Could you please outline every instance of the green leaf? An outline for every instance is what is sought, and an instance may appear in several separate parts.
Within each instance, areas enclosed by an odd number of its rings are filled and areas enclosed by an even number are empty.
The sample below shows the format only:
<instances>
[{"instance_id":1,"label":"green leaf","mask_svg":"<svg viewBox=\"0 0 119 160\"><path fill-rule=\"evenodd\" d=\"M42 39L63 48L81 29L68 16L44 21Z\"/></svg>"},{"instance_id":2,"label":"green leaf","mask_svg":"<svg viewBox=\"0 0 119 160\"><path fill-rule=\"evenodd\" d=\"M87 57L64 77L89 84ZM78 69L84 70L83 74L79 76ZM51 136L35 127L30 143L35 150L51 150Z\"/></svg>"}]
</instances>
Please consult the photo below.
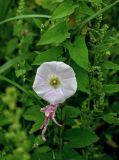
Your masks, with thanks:
<instances>
[{"instance_id":1,"label":"green leaf","mask_svg":"<svg viewBox=\"0 0 119 160\"><path fill-rule=\"evenodd\" d=\"M32 135L32 144L34 148L38 148L38 146L42 145L44 143L42 139L41 135L35 136L37 135Z\"/></svg>"},{"instance_id":2,"label":"green leaf","mask_svg":"<svg viewBox=\"0 0 119 160\"><path fill-rule=\"evenodd\" d=\"M35 52L38 54L33 62L33 65L39 65L43 63L43 62L50 61L56 61L60 60L61 62L62 58L62 51L61 47L54 47L56 48L51 48L45 51L41 52Z\"/></svg>"},{"instance_id":3,"label":"green leaf","mask_svg":"<svg viewBox=\"0 0 119 160\"><path fill-rule=\"evenodd\" d=\"M88 62L89 64L88 55L88 51L85 41L85 37L81 35L79 36L77 36L74 43L73 44L69 43L66 43L65 46L69 51L70 56L76 63L76 64L86 70L88 70Z\"/></svg>"},{"instance_id":4,"label":"green leaf","mask_svg":"<svg viewBox=\"0 0 119 160\"><path fill-rule=\"evenodd\" d=\"M97 5L100 5L102 2L102 0L92 0L93 3Z\"/></svg>"},{"instance_id":5,"label":"green leaf","mask_svg":"<svg viewBox=\"0 0 119 160\"><path fill-rule=\"evenodd\" d=\"M23 115L24 119L28 120L29 121L39 122L40 120L42 122L43 121L43 117L44 117L42 113L40 111L40 107L38 106L33 106L35 107L31 107L27 109Z\"/></svg>"},{"instance_id":6,"label":"green leaf","mask_svg":"<svg viewBox=\"0 0 119 160\"><path fill-rule=\"evenodd\" d=\"M16 70L15 69L15 73L17 78L21 76L26 73L26 70L20 69Z\"/></svg>"},{"instance_id":7,"label":"green leaf","mask_svg":"<svg viewBox=\"0 0 119 160\"><path fill-rule=\"evenodd\" d=\"M92 144L98 141L99 138L97 136L94 132L87 130L89 129L83 128L72 128L74 129L70 129L65 132L65 139L68 140L69 140L68 146L72 147L73 148L80 148L91 145Z\"/></svg>"},{"instance_id":8,"label":"green leaf","mask_svg":"<svg viewBox=\"0 0 119 160\"><path fill-rule=\"evenodd\" d=\"M112 3L108 5L105 5L107 6L99 10L91 16L86 19L82 22L79 29L80 32L82 28L88 23L95 18L108 10L114 6L119 3L119 0L117 0Z\"/></svg>"},{"instance_id":9,"label":"green leaf","mask_svg":"<svg viewBox=\"0 0 119 160\"><path fill-rule=\"evenodd\" d=\"M36 106L32 107L31 107L27 109L23 115L24 119L25 119L29 121L34 121L35 122L32 127L29 133L31 134L39 130L41 125L42 125L44 118L43 112L42 114L40 111L40 107Z\"/></svg>"},{"instance_id":10,"label":"green leaf","mask_svg":"<svg viewBox=\"0 0 119 160\"><path fill-rule=\"evenodd\" d=\"M6 52L7 55L12 54L15 50L15 48L16 50L18 46L18 42L17 38L14 38L12 39L7 43Z\"/></svg>"},{"instance_id":11,"label":"green leaf","mask_svg":"<svg viewBox=\"0 0 119 160\"><path fill-rule=\"evenodd\" d=\"M63 154L62 152L64 158L67 160L84 160L82 156L76 151L75 150L68 147L69 146L64 146L63 150ZM69 155L69 153L70 153L70 154Z\"/></svg>"},{"instance_id":12,"label":"green leaf","mask_svg":"<svg viewBox=\"0 0 119 160\"><path fill-rule=\"evenodd\" d=\"M50 151L52 149L50 147L46 146L42 146L38 148L37 151L38 153L39 151L39 155L41 153L45 153Z\"/></svg>"},{"instance_id":13,"label":"green leaf","mask_svg":"<svg viewBox=\"0 0 119 160\"><path fill-rule=\"evenodd\" d=\"M76 74L77 81L78 85L78 90L79 90L88 94L90 94L89 83L89 79L88 72L80 67L75 63L71 63L71 65L73 68Z\"/></svg>"},{"instance_id":14,"label":"green leaf","mask_svg":"<svg viewBox=\"0 0 119 160\"><path fill-rule=\"evenodd\" d=\"M32 126L29 132L31 134L32 134L37 131L40 130L41 124L42 126L43 121L41 122L40 120L39 122L35 122Z\"/></svg>"},{"instance_id":15,"label":"green leaf","mask_svg":"<svg viewBox=\"0 0 119 160\"><path fill-rule=\"evenodd\" d=\"M8 62L7 62L1 66L0 67L0 74L2 74L6 71L10 69L12 69L10 68L19 62L24 60L25 58L25 60L30 58L34 56L32 55L24 54L20 54L22 55L16 57L12 59L9 59Z\"/></svg>"},{"instance_id":16,"label":"green leaf","mask_svg":"<svg viewBox=\"0 0 119 160\"><path fill-rule=\"evenodd\" d=\"M60 22L62 23L59 23L55 25L50 28L42 35L41 39L38 44L39 45L49 44L53 43L56 44L60 43L64 41L68 38L70 37L70 33L68 33L68 28L65 22Z\"/></svg>"},{"instance_id":17,"label":"green leaf","mask_svg":"<svg viewBox=\"0 0 119 160\"><path fill-rule=\"evenodd\" d=\"M41 148L42 151L42 147L40 147L34 150L34 152L33 152L32 160L53 160L54 158L53 158L53 154L54 154L53 150L52 150L48 147L46 148L47 149L47 152L42 153L40 152L40 148ZM43 146L44 150L46 146ZM51 151L48 151L48 148L49 148L49 150L51 150ZM56 160L59 160L59 159L56 159ZM40 156L40 159L39 159Z\"/></svg>"},{"instance_id":18,"label":"green leaf","mask_svg":"<svg viewBox=\"0 0 119 160\"><path fill-rule=\"evenodd\" d=\"M58 6L55 10L52 16L52 19L55 19L62 18L69 15L73 13L76 7L76 5L73 5L73 1L71 0L66 0Z\"/></svg>"},{"instance_id":19,"label":"green leaf","mask_svg":"<svg viewBox=\"0 0 119 160\"><path fill-rule=\"evenodd\" d=\"M13 0L3 0L5 1L0 1L0 20L3 20L6 16L12 4Z\"/></svg>"},{"instance_id":20,"label":"green leaf","mask_svg":"<svg viewBox=\"0 0 119 160\"><path fill-rule=\"evenodd\" d=\"M80 109L72 106L65 106L64 110L66 114L66 116L71 118L75 118L80 115Z\"/></svg>"},{"instance_id":21,"label":"green leaf","mask_svg":"<svg viewBox=\"0 0 119 160\"><path fill-rule=\"evenodd\" d=\"M13 81L10 79L4 76L0 75L0 80L1 80L5 81L14 86L23 92L28 96L34 100L34 101L38 100L38 95L37 97L35 93L34 95L34 92L30 90L30 91L27 89L26 89L14 81ZM39 102L42 104L42 103L40 100Z\"/></svg>"},{"instance_id":22,"label":"green leaf","mask_svg":"<svg viewBox=\"0 0 119 160\"><path fill-rule=\"evenodd\" d=\"M85 2L80 4L79 12L80 14L92 16L94 13L94 12L91 7L89 7Z\"/></svg>"},{"instance_id":23,"label":"green leaf","mask_svg":"<svg viewBox=\"0 0 119 160\"><path fill-rule=\"evenodd\" d=\"M119 92L119 84L110 84L108 85L104 85L104 91L108 93L114 93Z\"/></svg>"},{"instance_id":24,"label":"green leaf","mask_svg":"<svg viewBox=\"0 0 119 160\"><path fill-rule=\"evenodd\" d=\"M0 74L4 73L6 71L9 69L20 60L20 56L19 56L17 57L16 57L12 59L11 59L7 62L1 66L0 67Z\"/></svg>"},{"instance_id":25,"label":"green leaf","mask_svg":"<svg viewBox=\"0 0 119 160\"><path fill-rule=\"evenodd\" d=\"M60 3L64 0L35 0L36 4L43 7L44 8L48 10L52 11L57 7L57 3Z\"/></svg>"},{"instance_id":26,"label":"green leaf","mask_svg":"<svg viewBox=\"0 0 119 160\"><path fill-rule=\"evenodd\" d=\"M0 113L0 126L3 126L11 123L12 122Z\"/></svg>"},{"instance_id":27,"label":"green leaf","mask_svg":"<svg viewBox=\"0 0 119 160\"><path fill-rule=\"evenodd\" d=\"M2 130L0 131L0 146L2 144L5 145L6 142L5 135L4 131ZM0 155L0 156L2 156ZM2 158L0 157L0 158ZM2 160L0 159L0 160Z\"/></svg>"},{"instance_id":28,"label":"green leaf","mask_svg":"<svg viewBox=\"0 0 119 160\"><path fill-rule=\"evenodd\" d=\"M106 61L103 65L102 67L105 69L106 69L119 70L119 65L109 61Z\"/></svg>"},{"instance_id":29,"label":"green leaf","mask_svg":"<svg viewBox=\"0 0 119 160\"><path fill-rule=\"evenodd\" d=\"M117 117L117 113L107 113L109 114L105 114L103 117L103 120L110 124L118 124L119 126L119 118Z\"/></svg>"}]
</instances>

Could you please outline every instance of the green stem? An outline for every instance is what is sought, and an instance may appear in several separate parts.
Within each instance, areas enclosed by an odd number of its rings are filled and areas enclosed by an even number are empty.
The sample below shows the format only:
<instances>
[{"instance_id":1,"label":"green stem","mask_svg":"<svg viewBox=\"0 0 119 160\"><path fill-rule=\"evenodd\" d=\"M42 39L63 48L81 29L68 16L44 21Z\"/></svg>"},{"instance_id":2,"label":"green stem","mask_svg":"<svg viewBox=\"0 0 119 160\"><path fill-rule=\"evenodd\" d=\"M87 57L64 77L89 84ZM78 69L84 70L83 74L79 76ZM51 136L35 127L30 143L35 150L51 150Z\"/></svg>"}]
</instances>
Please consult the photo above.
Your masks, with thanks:
<instances>
[{"instance_id":1,"label":"green stem","mask_svg":"<svg viewBox=\"0 0 119 160\"><path fill-rule=\"evenodd\" d=\"M33 95L35 94L30 94L32 93L28 91L21 86L17 83L4 76L0 75L0 80L2 80L7 82L11 84L26 94L36 102L37 99L38 101L41 105L45 105L40 101L38 100L37 96Z\"/></svg>"},{"instance_id":2,"label":"green stem","mask_svg":"<svg viewBox=\"0 0 119 160\"><path fill-rule=\"evenodd\" d=\"M26 19L31 18L50 18L52 17L48 15L44 15L38 14L39 15L35 14L31 14L33 15L22 15L14 17L9 18L4 20L0 22L0 25L8 22L20 19L25 19L28 18Z\"/></svg>"},{"instance_id":3,"label":"green stem","mask_svg":"<svg viewBox=\"0 0 119 160\"><path fill-rule=\"evenodd\" d=\"M81 25L79 30L81 31L82 28L89 22L93 19L95 18L109 9L118 3L119 3L119 0L116 1L109 5L100 10L85 20L83 21Z\"/></svg>"},{"instance_id":4,"label":"green stem","mask_svg":"<svg viewBox=\"0 0 119 160\"><path fill-rule=\"evenodd\" d=\"M59 141L60 141L59 146L60 151L62 152L63 144L63 138L62 140L63 136L62 138L65 126L65 112L64 108L65 106L63 104L62 109L61 113L62 111L61 116L61 117L63 124L60 130L60 134Z\"/></svg>"}]
</instances>

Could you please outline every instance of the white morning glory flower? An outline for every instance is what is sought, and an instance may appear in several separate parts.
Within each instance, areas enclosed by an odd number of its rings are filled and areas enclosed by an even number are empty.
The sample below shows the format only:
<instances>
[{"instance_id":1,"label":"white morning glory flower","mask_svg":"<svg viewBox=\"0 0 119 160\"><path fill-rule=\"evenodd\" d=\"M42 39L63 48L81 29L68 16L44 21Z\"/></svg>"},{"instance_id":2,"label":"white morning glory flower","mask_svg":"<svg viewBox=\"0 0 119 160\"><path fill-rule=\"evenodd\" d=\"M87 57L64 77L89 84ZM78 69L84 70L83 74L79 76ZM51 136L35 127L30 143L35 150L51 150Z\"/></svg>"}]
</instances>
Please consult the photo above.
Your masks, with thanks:
<instances>
[{"instance_id":1,"label":"white morning glory flower","mask_svg":"<svg viewBox=\"0 0 119 160\"><path fill-rule=\"evenodd\" d=\"M62 103L68 98L72 96L76 91L77 87L77 83L76 79L75 74L72 68L68 65L63 62L51 61L53 62L46 62L42 64L41 65L37 70L36 76L35 79L33 86L34 91L42 98L47 101L51 104L57 104Z\"/></svg>"},{"instance_id":2,"label":"white morning glory flower","mask_svg":"<svg viewBox=\"0 0 119 160\"><path fill-rule=\"evenodd\" d=\"M50 119L54 121L58 126L62 126L55 120L56 112L59 103L63 103L64 101L75 93L77 88L77 83L76 79L75 74L72 68L68 65L63 62L51 61L53 62L46 62L41 65L37 70L36 76L34 81L33 88L34 90L37 94L39 96L50 103L50 104L43 108L41 108L41 113L42 111L45 115L45 119L41 127L40 127L42 130L42 139L46 142L45 133Z\"/></svg>"}]
</instances>

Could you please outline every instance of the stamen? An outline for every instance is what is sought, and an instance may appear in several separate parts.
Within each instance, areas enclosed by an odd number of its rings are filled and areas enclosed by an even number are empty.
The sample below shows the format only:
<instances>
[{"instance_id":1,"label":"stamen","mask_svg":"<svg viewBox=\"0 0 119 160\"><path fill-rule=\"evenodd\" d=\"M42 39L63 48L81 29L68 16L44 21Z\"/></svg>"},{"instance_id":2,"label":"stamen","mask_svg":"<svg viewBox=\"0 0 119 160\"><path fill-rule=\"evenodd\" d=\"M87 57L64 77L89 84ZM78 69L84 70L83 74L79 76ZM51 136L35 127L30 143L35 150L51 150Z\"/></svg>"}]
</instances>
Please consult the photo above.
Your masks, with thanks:
<instances>
[{"instance_id":1,"label":"stamen","mask_svg":"<svg viewBox=\"0 0 119 160\"><path fill-rule=\"evenodd\" d=\"M59 87L61 83L59 78L58 77L53 75L54 76L51 76L49 83L53 88L55 88Z\"/></svg>"},{"instance_id":2,"label":"stamen","mask_svg":"<svg viewBox=\"0 0 119 160\"><path fill-rule=\"evenodd\" d=\"M53 80L53 84L56 84L58 82L55 80Z\"/></svg>"}]
</instances>

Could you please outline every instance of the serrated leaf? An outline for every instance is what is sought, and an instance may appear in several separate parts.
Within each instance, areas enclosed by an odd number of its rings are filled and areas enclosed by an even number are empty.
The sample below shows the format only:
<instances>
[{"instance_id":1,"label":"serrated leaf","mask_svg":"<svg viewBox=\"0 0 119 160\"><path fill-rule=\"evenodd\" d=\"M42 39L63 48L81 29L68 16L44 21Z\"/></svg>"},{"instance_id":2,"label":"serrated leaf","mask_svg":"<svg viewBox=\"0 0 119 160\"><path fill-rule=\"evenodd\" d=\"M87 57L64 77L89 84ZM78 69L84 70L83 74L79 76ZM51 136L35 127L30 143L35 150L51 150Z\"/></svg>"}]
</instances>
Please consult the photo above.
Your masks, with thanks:
<instances>
[{"instance_id":1,"label":"serrated leaf","mask_svg":"<svg viewBox=\"0 0 119 160\"><path fill-rule=\"evenodd\" d=\"M110 69L115 70L119 70L119 65L109 61L107 61L101 66L105 69Z\"/></svg>"},{"instance_id":2,"label":"serrated leaf","mask_svg":"<svg viewBox=\"0 0 119 160\"><path fill-rule=\"evenodd\" d=\"M63 18L64 17L69 15L73 13L76 7L76 5L73 5L73 1L71 0L67 0L65 1L58 6L53 13L52 18L53 19Z\"/></svg>"},{"instance_id":3,"label":"serrated leaf","mask_svg":"<svg viewBox=\"0 0 119 160\"><path fill-rule=\"evenodd\" d=\"M43 62L50 61L56 61L60 60L61 62L62 58L62 48L60 47L54 47L56 48L51 48L43 52L35 52L38 54L33 62L33 65L39 65L43 63Z\"/></svg>"},{"instance_id":4,"label":"serrated leaf","mask_svg":"<svg viewBox=\"0 0 119 160\"><path fill-rule=\"evenodd\" d=\"M109 114L105 114L103 117L103 120L110 124L118 124L119 126L119 118L117 117L117 113L107 113Z\"/></svg>"},{"instance_id":5,"label":"serrated leaf","mask_svg":"<svg viewBox=\"0 0 119 160\"><path fill-rule=\"evenodd\" d=\"M68 38L70 37L70 33L68 33L68 28L66 24L66 22L62 22L60 23L59 23L50 28L42 35L41 39L38 44L39 45L52 44L50 43L57 44L58 44L64 41Z\"/></svg>"},{"instance_id":6,"label":"serrated leaf","mask_svg":"<svg viewBox=\"0 0 119 160\"><path fill-rule=\"evenodd\" d=\"M65 139L68 140L69 140L68 146L72 147L73 148L80 148L91 145L92 144L98 141L99 138L97 136L94 132L87 130L89 129L83 128L72 128L74 129L70 129L65 132Z\"/></svg>"},{"instance_id":7,"label":"serrated leaf","mask_svg":"<svg viewBox=\"0 0 119 160\"><path fill-rule=\"evenodd\" d=\"M108 85L104 85L104 91L108 93L114 93L119 92L119 84L110 84Z\"/></svg>"},{"instance_id":8,"label":"serrated leaf","mask_svg":"<svg viewBox=\"0 0 119 160\"><path fill-rule=\"evenodd\" d=\"M74 43L73 44L69 42L69 43L64 44L64 45L69 51L70 56L76 63L76 64L86 70L88 70L88 62L89 64L88 55L88 51L85 41L85 37L81 35L79 36L77 36Z\"/></svg>"}]
</instances>

